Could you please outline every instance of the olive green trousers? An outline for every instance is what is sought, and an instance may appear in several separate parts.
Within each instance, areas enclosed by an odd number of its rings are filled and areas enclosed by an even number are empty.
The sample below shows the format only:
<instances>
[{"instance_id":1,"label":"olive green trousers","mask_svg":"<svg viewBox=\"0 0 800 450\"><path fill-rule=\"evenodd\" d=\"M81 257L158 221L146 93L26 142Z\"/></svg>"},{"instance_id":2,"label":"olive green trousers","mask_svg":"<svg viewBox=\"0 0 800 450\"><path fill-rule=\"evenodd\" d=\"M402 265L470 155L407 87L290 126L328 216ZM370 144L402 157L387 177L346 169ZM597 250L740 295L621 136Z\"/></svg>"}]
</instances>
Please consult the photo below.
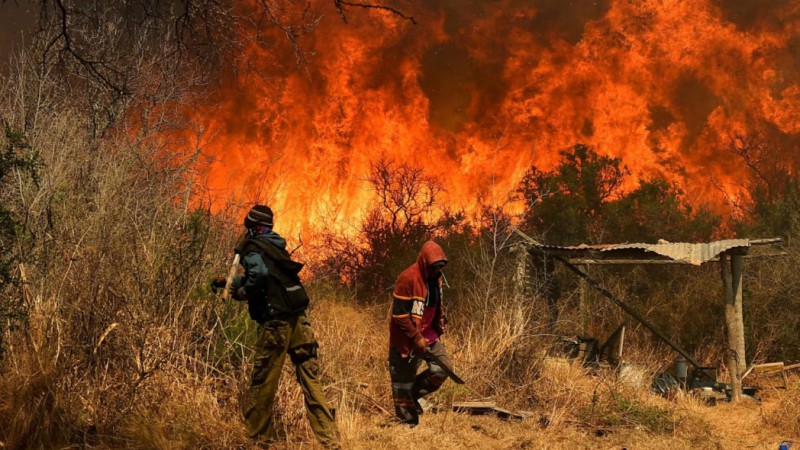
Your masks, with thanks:
<instances>
[{"instance_id":1,"label":"olive green trousers","mask_svg":"<svg viewBox=\"0 0 800 450\"><path fill-rule=\"evenodd\" d=\"M259 335L255 350L255 358L251 384L244 410L244 417L248 435L252 438L266 441L275 440L277 436L273 416L273 407L285 358L288 353L295 368L296 378L304 394L306 410L310 425L318 440L324 447L338 447L338 433L334 418L325 398L319 379L319 366L317 358L318 345L305 312L295 317L284 320L270 320L259 325Z\"/></svg>"}]
</instances>

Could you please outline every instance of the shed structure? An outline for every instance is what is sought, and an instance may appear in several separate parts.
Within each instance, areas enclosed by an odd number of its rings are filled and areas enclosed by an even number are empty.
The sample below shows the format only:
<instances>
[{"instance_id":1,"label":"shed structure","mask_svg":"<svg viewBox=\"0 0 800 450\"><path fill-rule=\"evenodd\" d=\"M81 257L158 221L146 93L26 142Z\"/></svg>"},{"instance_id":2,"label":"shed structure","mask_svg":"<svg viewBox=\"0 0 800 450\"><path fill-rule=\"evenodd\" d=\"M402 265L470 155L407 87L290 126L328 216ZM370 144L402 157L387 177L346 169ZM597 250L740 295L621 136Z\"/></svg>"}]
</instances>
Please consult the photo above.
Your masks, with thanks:
<instances>
[{"instance_id":1,"label":"shed structure","mask_svg":"<svg viewBox=\"0 0 800 450\"><path fill-rule=\"evenodd\" d=\"M553 279L554 261L559 262L608 299L624 310L680 354L697 369L702 368L687 352L654 327L643 317L586 274L585 268L591 265L620 265L673 264L698 266L711 263L719 264L723 288L723 297L728 347L727 355L728 365L731 369L731 384L733 400L737 400L741 394L741 378L746 372L742 287L743 262L744 258L761 258L783 256L784 252L751 254L750 249L755 246L777 245L783 241L779 238L761 239L732 239L703 243L673 243L661 240L656 244L640 243L564 246L558 246L541 243L520 231L514 230L519 237L518 250L523 250L520 254L532 254L544 260L544 278ZM559 294L558 288L545 284L544 292L551 304L551 310ZM518 267L517 274L528 273L528 267ZM521 265L528 259L518 258Z\"/></svg>"}]
</instances>

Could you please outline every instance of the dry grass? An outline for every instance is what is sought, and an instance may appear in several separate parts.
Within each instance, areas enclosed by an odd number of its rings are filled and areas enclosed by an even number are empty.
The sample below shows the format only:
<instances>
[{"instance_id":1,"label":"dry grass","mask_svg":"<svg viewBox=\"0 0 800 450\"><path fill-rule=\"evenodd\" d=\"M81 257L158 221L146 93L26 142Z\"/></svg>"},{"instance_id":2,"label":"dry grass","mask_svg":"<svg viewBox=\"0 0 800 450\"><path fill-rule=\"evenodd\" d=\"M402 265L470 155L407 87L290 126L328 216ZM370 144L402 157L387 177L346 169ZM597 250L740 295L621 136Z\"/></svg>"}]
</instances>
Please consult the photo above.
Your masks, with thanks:
<instances>
[{"instance_id":1,"label":"dry grass","mask_svg":"<svg viewBox=\"0 0 800 450\"><path fill-rule=\"evenodd\" d=\"M800 435L800 401L800 379L795 376L790 378L789 388L785 390L781 389L775 389L768 391L768 395L775 400L769 407L764 409L763 414L764 422L768 425L774 427L783 431L787 437L793 437L796 441Z\"/></svg>"},{"instance_id":2,"label":"dry grass","mask_svg":"<svg viewBox=\"0 0 800 450\"><path fill-rule=\"evenodd\" d=\"M764 413L747 405L708 407L685 395L672 402L649 394L646 383L633 381L608 370L591 371L564 359L546 358L526 327L500 326L495 334L455 329L448 339L458 369L468 381L468 388L448 382L431 400L446 410L452 400L492 398L502 406L529 410L533 417L523 421L510 421L445 412L424 414L421 425L413 430L393 423L386 356L387 350L386 305L356 309L346 295L315 285L311 319L320 342L323 377L329 399L334 403L345 449L397 449L415 445L448 448L728 448L781 439L781 432L796 432L797 422L791 412L797 405L797 390L789 391L772 401L779 405ZM226 320L226 330L210 326L218 341L198 363L184 349L164 362L130 392L133 380L79 367L68 370L47 366L56 349L38 328L52 322L52 312L32 314L28 349L38 347L38 352L11 351L10 368L0 378L3 388L13 393L0 402L5 445L9 448L48 448L78 442L91 448L250 448L254 446L244 435L239 412L239 396L247 380L249 368L247 341L253 337L240 304ZM316 448L306 421L300 391L293 379L292 365L286 362L276 412L285 440L277 448ZM165 353L189 331L180 324L158 331L164 336L148 352ZM746 437L739 431L728 434L720 425L731 415L742 418L736 426L758 429L758 433ZM490 320L512 321L513 310L500 310ZM225 305L207 303L204 307L224 316ZM126 330L112 331L103 345L115 345L113 335ZM530 351L527 371L521 355L522 350ZM503 354L520 353L520 357L506 358ZM134 398L124 402L125 393L132 393ZM504 351L489 351L500 345Z\"/></svg>"}]
</instances>

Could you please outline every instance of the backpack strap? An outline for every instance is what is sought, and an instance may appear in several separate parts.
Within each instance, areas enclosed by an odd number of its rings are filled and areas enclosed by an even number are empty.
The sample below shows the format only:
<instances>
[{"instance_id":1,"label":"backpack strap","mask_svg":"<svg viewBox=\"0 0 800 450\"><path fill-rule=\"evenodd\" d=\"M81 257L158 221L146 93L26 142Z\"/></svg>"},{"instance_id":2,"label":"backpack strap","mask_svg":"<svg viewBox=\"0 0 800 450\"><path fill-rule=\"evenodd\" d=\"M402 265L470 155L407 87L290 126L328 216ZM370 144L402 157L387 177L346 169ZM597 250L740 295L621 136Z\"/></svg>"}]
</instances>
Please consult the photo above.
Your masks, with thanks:
<instances>
[{"instance_id":1,"label":"backpack strap","mask_svg":"<svg viewBox=\"0 0 800 450\"><path fill-rule=\"evenodd\" d=\"M265 295L268 318L280 318L294 315L304 310L309 306L310 300L298 276L304 265L291 259L288 252L262 240L247 237L238 244L235 250L240 254L245 255L252 252L259 253L268 269L268 277Z\"/></svg>"},{"instance_id":2,"label":"backpack strap","mask_svg":"<svg viewBox=\"0 0 800 450\"><path fill-rule=\"evenodd\" d=\"M262 254L268 258L281 270L288 275L297 276L304 266L304 264L293 260L285 249L281 249L267 242L251 238L247 243L255 246L260 249Z\"/></svg>"}]
</instances>

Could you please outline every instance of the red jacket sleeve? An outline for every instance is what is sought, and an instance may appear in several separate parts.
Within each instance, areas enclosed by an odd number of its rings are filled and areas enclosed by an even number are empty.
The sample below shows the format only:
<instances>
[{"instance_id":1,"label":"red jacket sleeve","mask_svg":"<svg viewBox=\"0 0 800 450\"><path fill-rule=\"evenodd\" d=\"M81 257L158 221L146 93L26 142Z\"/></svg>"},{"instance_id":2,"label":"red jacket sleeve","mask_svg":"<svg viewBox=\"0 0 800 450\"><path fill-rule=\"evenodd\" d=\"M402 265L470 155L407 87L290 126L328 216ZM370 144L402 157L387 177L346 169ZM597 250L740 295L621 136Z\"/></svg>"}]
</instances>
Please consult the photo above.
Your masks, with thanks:
<instances>
[{"instance_id":1,"label":"red jacket sleeve","mask_svg":"<svg viewBox=\"0 0 800 450\"><path fill-rule=\"evenodd\" d=\"M418 296L414 296L411 289L398 282L392 295L392 322L396 324L404 331L407 336L412 337L419 333L418 329L420 328L421 324L424 306L424 298Z\"/></svg>"}]
</instances>

